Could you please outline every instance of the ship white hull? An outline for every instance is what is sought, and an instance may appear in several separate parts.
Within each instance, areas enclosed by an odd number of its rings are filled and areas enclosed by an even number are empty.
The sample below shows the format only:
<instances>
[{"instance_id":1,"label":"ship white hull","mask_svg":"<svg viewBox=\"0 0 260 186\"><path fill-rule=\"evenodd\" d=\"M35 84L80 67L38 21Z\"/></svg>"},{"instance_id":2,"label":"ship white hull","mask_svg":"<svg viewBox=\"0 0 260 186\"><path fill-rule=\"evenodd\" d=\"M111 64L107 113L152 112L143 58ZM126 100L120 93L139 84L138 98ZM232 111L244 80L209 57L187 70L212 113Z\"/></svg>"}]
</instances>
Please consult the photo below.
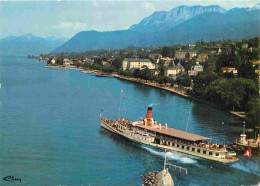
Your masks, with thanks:
<instances>
[{"instance_id":1,"label":"ship white hull","mask_svg":"<svg viewBox=\"0 0 260 186\"><path fill-rule=\"evenodd\" d=\"M130 140L138 143L152 146L158 148L163 149L180 152L183 153L198 157L207 159L220 162L223 163L233 163L237 161L238 160L230 159L219 158L217 157L211 156L198 153L183 149L180 148L163 145L157 144L150 142L148 142L139 138L131 136L128 134L119 130L114 128L105 122L104 121L100 121L102 127L112 132L120 135Z\"/></svg>"},{"instance_id":2,"label":"ship white hull","mask_svg":"<svg viewBox=\"0 0 260 186\"><path fill-rule=\"evenodd\" d=\"M122 132L119 130L117 130L109 125L110 124L106 124L106 123L102 121L100 122L102 127L112 132L120 135L132 141L143 144L150 145L152 146L152 143L150 142L144 141L141 139L135 136L130 136L129 134Z\"/></svg>"}]
</instances>

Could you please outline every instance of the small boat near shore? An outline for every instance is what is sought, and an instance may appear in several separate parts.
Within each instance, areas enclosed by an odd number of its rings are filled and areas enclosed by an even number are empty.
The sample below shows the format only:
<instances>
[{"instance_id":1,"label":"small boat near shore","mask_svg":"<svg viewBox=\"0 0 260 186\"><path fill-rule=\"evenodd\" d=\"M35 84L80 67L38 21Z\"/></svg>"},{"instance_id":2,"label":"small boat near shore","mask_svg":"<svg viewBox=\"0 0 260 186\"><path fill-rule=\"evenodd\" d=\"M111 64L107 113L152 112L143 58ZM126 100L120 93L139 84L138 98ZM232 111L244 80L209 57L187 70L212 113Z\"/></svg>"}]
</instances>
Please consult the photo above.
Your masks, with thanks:
<instances>
[{"instance_id":1,"label":"small boat near shore","mask_svg":"<svg viewBox=\"0 0 260 186\"><path fill-rule=\"evenodd\" d=\"M132 141L143 144L163 149L175 151L206 159L207 159L224 163L232 163L238 161L238 158L229 154L225 146L212 143L210 143L206 140L210 140L211 138L206 137L170 128L169 129L166 123L164 127L156 121L151 117L152 113L152 109L150 106L148 109L146 118L142 118L138 121L130 121L118 118L114 121L102 117L102 112L100 115L100 123L102 127L114 133L122 136Z\"/></svg>"}]
</instances>

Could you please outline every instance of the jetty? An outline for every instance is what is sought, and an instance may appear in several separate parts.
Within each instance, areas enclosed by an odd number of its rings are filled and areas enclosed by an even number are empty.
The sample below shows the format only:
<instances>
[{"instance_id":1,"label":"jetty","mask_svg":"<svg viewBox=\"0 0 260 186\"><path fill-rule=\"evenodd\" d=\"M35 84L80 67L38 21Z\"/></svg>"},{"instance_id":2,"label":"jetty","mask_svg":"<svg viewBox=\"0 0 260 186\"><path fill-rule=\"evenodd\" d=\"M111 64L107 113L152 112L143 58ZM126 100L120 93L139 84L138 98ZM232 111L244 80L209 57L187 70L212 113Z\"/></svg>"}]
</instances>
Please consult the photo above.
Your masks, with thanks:
<instances>
[{"instance_id":1,"label":"jetty","mask_svg":"<svg viewBox=\"0 0 260 186\"><path fill-rule=\"evenodd\" d=\"M141 186L174 186L174 181L170 173L168 168L165 166L174 167L174 170L179 169L179 173L181 173L183 169L185 172L187 176L188 174L188 169L180 166L174 165L170 163L167 163L166 152L165 150L165 152L164 167L162 171L156 171L147 173L140 177L146 182Z\"/></svg>"}]
</instances>

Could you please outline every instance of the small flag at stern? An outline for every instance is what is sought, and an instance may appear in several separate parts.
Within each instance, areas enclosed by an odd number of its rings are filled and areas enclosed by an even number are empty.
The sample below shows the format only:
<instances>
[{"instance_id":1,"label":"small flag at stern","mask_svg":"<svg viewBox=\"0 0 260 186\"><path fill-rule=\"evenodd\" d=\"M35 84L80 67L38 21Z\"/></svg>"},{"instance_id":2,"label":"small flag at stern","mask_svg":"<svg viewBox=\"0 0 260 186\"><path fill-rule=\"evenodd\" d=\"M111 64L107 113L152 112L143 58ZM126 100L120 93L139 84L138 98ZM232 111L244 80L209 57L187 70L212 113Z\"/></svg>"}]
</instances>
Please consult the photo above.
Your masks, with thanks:
<instances>
[{"instance_id":1,"label":"small flag at stern","mask_svg":"<svg viewBox=\"0 0 260 186\"><path fill-rule=\"evenodd\" d=\"M251 149L250 146L244 154L245 157L251 157L252 153L251 155Z\"/></svg>"}]
</instances>

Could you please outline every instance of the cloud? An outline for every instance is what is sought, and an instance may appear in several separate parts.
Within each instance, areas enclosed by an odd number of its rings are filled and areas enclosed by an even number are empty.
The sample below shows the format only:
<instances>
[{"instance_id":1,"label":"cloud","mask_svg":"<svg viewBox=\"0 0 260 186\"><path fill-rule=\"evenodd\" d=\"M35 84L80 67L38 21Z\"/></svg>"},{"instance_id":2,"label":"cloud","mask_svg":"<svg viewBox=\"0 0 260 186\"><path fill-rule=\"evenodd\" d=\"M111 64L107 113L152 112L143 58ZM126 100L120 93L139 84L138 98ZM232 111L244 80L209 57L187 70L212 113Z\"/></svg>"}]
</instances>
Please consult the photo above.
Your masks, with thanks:
<instances>
[{"instance_id":1,"label":"cloud","mask_svg":"<svg viewBox=\"0 0 260 186\"><path fill-rule=\"evenodd\" d=\"M146 2L144 3L145 9L154 11L155 9L154 5L149 2Z\"/></svg>"},{"instance_id":2,"label":"cloud","mask_svg":"<svg viewBox=\"0 0 260 186\"><path fill-rule=\"evenodd\" d=\"M61 29L72 30L81 30L79 31L87 29L87 23L79 22L64 22L54 27L57 29Z\"/></svg>"}]
</instances>

